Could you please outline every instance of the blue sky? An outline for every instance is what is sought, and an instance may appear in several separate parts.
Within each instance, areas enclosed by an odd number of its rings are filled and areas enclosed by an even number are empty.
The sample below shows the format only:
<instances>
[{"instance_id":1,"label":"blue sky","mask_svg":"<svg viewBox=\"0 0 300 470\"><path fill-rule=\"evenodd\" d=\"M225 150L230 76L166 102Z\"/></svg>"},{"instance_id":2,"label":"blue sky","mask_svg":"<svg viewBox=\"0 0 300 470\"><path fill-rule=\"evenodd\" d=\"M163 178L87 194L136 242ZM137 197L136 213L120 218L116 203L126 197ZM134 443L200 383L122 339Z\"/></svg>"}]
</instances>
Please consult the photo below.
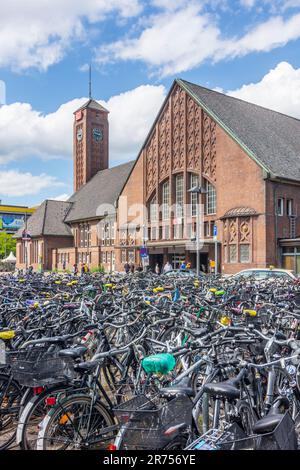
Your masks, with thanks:
<instances>
[{"instance_id":1,"label":"blue sky","mask_svg":"<svg viewBox=\"0 0 300 470\"><path fill-rule=\"evenodd\" d=\"M110 111L110 160L113 165L135 158L146 135L174 78L179 77L274 109L300 118L300 0L147 0L51 0L10 0L8 5L1 6L0 31L0 78L6 87L6 100L0 84L0 147L0 198L4 203L31 205L40 203L44 198L65 197L72 194L72 113L87 98L88 86L87 63L93 66L93 97L101 101Z\"/></svg>"}]
</instances>

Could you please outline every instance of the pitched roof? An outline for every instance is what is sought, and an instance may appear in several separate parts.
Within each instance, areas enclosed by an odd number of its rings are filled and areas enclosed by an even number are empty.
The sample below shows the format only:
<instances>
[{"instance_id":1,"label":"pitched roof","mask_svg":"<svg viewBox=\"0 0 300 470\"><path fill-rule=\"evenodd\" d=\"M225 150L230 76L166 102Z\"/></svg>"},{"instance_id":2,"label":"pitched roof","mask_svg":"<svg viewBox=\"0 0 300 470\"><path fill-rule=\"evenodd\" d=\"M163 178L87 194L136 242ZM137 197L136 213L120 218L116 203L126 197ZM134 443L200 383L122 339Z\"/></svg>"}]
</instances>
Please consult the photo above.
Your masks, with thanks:
<instances>
[{"instance_id":1,"label":"pitched roof","mask_svg":"<svg viewBox=\"0 0 300 470\"><path fill-rule=\"evenodd\" d=\"M177 80L178 84L182 86L211 117L243 147L246 152L251 157L272 176L300 181L300 120L262 107L200 86L183 80Z\"/></svg>"},{"instance_id":2,"label":"pitched roof","mask_svg":"<svg viewBox=\"0 0 300 470\"><path fill-rule=\"evenodd\" d=\"M43 235L68 236L72 236L72 234L69 226L64 223L64 219L69 210L71 205L69 202L50 200L45 200L38 208L34 214L27 220L27 231L31 237L35 237ZM18 230L14 238L21 238L24 226Z\"/></svg>"},{"instance_id":3,"label":"pitched roof","mask_svg":"<svg viewBox=\"0 0 300 470\"><path fill-rule=\"evenodd\" d=\"M100 171L86 184L75 193L71 197L68 202L72 203L72 207L66 217L64 222L74 222L80 220L84 220L103 216L105 211L109 213L115 212L114 205L128 177L135 162L133 161L108 169Z\"/></svg>"},{"instance_id":4,"label":"pitched roof","mask_svg":"<svg viewBox=\"0 0 300 470\"><path fill-rule=\"evenodd\" d=\"M246 216L258 215L257 211L255 209L248 207L237 207L229 210L225 213L221 219L226 218Z\"/></svg>"},{"instance_id":5,"label":"pitched roof","mask_svg":"<svg viewBox=\"0 0 300 470\"><path fill-rule=\"evenodd\" d=\"M109 113L110 112L99 103L93 99L89 99L87 102L76 111L75 110L74 114L78 111L88 108L97 109L95 110L103 111L107 113Z\"/></svg>"}]
</instances>

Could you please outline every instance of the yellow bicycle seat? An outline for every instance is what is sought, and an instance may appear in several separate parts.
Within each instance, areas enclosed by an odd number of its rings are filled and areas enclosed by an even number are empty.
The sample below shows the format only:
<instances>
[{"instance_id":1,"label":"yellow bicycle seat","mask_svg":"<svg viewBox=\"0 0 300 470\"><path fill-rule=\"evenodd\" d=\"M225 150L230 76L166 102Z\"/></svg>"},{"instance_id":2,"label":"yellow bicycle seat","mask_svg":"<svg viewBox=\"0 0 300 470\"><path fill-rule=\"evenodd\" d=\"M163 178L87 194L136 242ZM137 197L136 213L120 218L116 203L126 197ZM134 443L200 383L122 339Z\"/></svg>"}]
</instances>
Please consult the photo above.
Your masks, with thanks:
<instances>
[{"instance_id":1,"label":"yellow bicycle seat","mask_svg":"<svg viewBox=\"0 0 300 470\"><path fill-rule=\"evenodd\" d=\"M15 331L11 330L7 330L9 331L4 331L0 332L0 339L3 340L9 340L15 337Z\"/></svg>"}]
</instances>

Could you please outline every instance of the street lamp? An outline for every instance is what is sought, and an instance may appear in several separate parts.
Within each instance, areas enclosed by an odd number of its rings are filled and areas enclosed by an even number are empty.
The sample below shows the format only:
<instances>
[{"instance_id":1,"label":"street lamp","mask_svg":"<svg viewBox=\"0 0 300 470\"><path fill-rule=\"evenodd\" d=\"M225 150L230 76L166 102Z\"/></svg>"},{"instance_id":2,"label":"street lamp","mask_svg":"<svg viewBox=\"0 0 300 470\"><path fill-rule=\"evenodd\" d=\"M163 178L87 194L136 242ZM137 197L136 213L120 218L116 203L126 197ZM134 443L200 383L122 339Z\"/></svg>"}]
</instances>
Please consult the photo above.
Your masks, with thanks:
<instances>
[{"instance_id":1,"label":"street lamp","mask_svg":"<svg viewBox=\"0 0 300 470\"><path fill-rule=\"evenodd\" d=\"M203 187L198 185L197 185L188 190L188 192L192 194L197 194L196 216L196 223L197 227L196 234L196 268L197 276L199 276L200 272L200 219L199 204L200 194L206 194L207 190Z\"/></svg>"}]
</instances>

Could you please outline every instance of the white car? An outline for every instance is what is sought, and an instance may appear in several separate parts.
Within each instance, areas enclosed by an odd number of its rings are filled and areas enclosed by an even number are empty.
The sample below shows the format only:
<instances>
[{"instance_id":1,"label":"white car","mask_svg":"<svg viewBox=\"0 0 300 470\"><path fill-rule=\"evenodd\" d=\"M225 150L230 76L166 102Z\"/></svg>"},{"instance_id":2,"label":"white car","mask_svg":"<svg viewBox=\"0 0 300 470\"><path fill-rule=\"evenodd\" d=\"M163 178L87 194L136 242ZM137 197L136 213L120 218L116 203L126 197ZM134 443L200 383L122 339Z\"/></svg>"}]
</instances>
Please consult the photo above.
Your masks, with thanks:
<instances>
[{"instance_id":1,"label":"white car","mask_svg":"<svg viewBox=\"0 0 300 470\"><path fill-rule=\"evenodd\" d=\"M292 271L281 269L273 268L275 269L263 268L254 268L248 269L243 270L236 274L231 277L233 279L239 279L244 278L242 279L252 278L256 280L264 280L274 278L274 279L293 280L297 280L297 278Z\"/></svg>"}]
</instances>

